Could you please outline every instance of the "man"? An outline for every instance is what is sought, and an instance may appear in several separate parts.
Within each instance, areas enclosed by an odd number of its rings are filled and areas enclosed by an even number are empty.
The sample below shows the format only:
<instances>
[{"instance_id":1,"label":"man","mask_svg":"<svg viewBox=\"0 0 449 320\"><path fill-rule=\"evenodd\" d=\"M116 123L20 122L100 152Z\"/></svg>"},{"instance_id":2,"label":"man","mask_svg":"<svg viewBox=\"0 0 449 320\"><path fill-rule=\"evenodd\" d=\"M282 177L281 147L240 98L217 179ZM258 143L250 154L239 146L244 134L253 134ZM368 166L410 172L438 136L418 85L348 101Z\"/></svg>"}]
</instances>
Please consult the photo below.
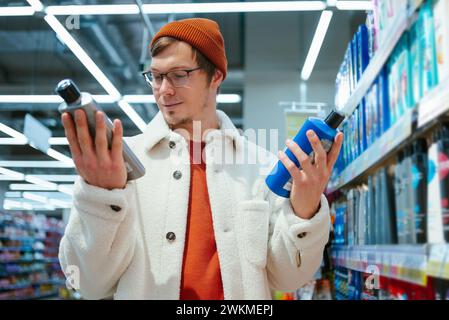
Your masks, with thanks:
<instances>
[{"instance_id":1,"label":"man","mask_svg":"<svg viewBox=\"0 0 449 320\"><path fill-rule=\"evenodd\" d=\"M282 151L278 155L293 177L290 200L278 197L266 188L261 168L274 165L278 159L267 151L243 138L226 115L216 109L216 98L220 85L226 76L227 66L223 39L217 23L206 19L187 19L166 24L154 37L150 46L152 61L150 69L144 75L151 86L160 111L148 125L144 133L131 138L128 143L146 168L146 176L132 182L127 182L122 153L122 127L119 120L114 121L112 149L108 150L102 112L96 113L97 133L94 140L89 137L84 112L77 112L73 121L68 113L61 116L79 177L74 190L74 205L60 248L59 256L63 270L74 265L79 269L79 290L85 298L100 299L112 296L117 299L270 299L270 289L295 290L310 280L319 267L329 231L329 207L323 192L342 144L342 134L338 135L328 156L312 131L309 137L315 152L314 162L294 143L288 141L288 146L300 161L303 170L299 170ZM240 163L222 161L223 155L246 160ZM249 162L249 158L259 158L268 157L268 162Z\"/></svg>"}]
</instances>

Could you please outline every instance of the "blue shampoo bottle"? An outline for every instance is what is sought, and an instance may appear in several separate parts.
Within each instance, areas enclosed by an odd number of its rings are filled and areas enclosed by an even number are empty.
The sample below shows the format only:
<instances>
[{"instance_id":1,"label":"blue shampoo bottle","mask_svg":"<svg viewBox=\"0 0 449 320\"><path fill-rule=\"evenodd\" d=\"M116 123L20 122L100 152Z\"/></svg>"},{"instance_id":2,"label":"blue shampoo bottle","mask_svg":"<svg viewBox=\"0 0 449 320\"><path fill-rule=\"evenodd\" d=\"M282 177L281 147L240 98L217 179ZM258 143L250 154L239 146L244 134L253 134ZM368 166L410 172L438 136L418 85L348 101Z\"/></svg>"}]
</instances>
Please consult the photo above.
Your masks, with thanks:
<instances>
[{"instance_id":1,"label":"blue shampoo bottle","mask_svg":"<svg viewBox=\"0 0 449 320\"><path fill-rule=\"evenodd\" d=\"M312 117L308 118L300 130L293 139L300 147L303 151L313 157L313 149L306 135L307 130L313 130L319 138L326 152L329 151L333 143L335 137L339 131L337 129L343 120L345 116L333 110L326 118L324 121L320 118ZM267 177L265 181L270 190L279 196L286 198L290 198L291 186L291 177L288 171L279 159L271 173ZM299 162L291 151L287 147L284 152L296 165L299 169L300 165Z\"/></svg>"}]
</instances>

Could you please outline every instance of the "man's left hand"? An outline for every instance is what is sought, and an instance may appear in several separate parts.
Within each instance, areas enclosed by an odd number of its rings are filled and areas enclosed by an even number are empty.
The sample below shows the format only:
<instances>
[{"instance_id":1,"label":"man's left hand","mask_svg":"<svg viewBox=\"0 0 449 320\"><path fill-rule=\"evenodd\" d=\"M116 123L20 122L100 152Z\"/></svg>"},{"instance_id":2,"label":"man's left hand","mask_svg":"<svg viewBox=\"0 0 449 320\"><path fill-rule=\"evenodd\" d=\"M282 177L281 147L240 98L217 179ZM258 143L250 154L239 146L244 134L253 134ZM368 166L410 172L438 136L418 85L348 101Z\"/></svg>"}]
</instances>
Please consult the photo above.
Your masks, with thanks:
<instances>
[{"instance_id":1,"label":"man's left hand","mask_svg":"<svg viewBox=\"0 0 449 320\"><path fill-rule=\"evenodd\" d=\"M295 164L283 151L279 151L278 156L280 160L288 170L292 178L292 187L290 197L290 201L293 209L298 217L305 219L311 219L319 209L321 197L330 178L332 171L341 149L343 141L343 133L339 132L336 136L331 149L327 155L318 137L313 130L307 130L307 136L315 153L314 161L292 140L287 140L286 144L288 148L294 155L300 163L301 168L298 168Z\"/></svg>"}]
</instances>

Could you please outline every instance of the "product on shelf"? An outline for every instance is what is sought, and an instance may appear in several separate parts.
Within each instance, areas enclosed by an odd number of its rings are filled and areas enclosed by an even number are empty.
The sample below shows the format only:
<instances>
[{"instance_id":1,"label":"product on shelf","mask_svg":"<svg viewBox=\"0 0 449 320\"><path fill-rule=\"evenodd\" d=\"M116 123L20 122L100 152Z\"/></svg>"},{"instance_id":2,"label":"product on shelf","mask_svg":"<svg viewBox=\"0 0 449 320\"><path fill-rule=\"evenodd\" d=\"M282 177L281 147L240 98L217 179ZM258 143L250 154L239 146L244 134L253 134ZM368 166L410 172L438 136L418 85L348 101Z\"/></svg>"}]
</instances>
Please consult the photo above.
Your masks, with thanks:
<instances>
[{"instance_id":1,"label":"product on shelf","mask_svg":"<svg viewBox=\"0 0 449 320\"><path fill-rule=\"evenodd\" d=\"M441 221L442 221L441 195L440 190L440 178L439 169L440 157L439 144L440 132L436 130L433 134L433 138L428 150L428 190L427 213L427 231L428 243L439 243L444 242L443 230ZM444 159L444 154L441 152L441 159Z\"/></svg>"},{"instance_id":2,"label":"product on shelf","mask_svg":"<svg viewBox=\"0 0 449 320\"><path fill-rule=\"evenodd\" d=\"M335 290L334 295L336 300L432 300L436 299L441 300L449 300L449 280L428 278L425 286L412 283L382 276L373 275L368 273L360 272L341 267L335 267L334 274L334 286Z\"/></svg>"},{"instance_id":3,"label":"product on shelf","mask_svg":"<svg viewBox=\"0 0 449 320\"><path fill-rule=\"evenodd\" d=\"M427 208L427 169L428 165L427 160L427 143L425 139L418 139L413 142L413 153L411 157L412 167L412 179L411 183L412 189L412 209L414 214L415 230L415 242L421 244L427 242L427 216L426 212Z\"/></svg>"},{"instance_id":4,"label":"product on shelf","mask_svg":"<svg viewBox=\"0 0 449 320\"><path fill-rule=\"evenodd\" d=\"M436 51L437 59L438 76L440 83L449 77L449 11L449 0L434 0L433 7L434 26L435 30Z\"/></svg>"},{"instance_id":5,"label":"product on shelf","mask_svg":"<svg viewBox=\"0 0 449 320\"><path fill-rule=\"evenodd\" d=\"M375 29L377 48L381 48L384 43L388 38L394 30L392 30L396 21L407 9L407 0L373 0L373 13L375 24Z\"/></svg>"},{"instance_id":6,"label":"product on shelf","mask_svg":"<svg viewBox=\"0 0 449 320\"><path fill-rule=\"evenodd\" d=\"M65 278L60 268L57 256L59 244L63 231L64 226L61 220L40 215L18 212L0 212L0 299L35 299L53 296L58 294L60 288L65 285Z\"/></svg>"},{"instance_id":7,"label":"product on shelf","mask_svg":"<svg viewBox=\"0 0 449 320\"><path fill-rule=\"evenodd\" d=\"M442 221L442 229L444 238L446 242L449 242L449 126L442 126L439 137L438 146L439 153L438 160L438 169L440 185L440 201Z\"/></svg>"},{"instance_id":8,"label":"product on shelf","mask_svg":"<svg viewBox=\"0 0 449 320\"><path fill-rule=\"evenodd\" d=\"M423 90L424 95L430 90L438 84L438 75L437 62L435 38L435 32L432 7L432 0L427 0L422 6L419 13L419 20L418 20L420 40L420 44L423 56L423 68L422 72Z\"/></svg>"},{"instance_id":9,"label":"product on shelf","mask_svg":"<svg viewBox=\"0 0 449 320\"><path fill-rule=\"evenodd\" d=\"M394 196L392 177L390 176L385 168L381 168L375 175L368 178L368 184L350 189L332 204L332 209L335 213L334 228L334 237L333 244L338 245L358 245L381 244L393 244L397 242Z\"/></svg>"}]
</instances>

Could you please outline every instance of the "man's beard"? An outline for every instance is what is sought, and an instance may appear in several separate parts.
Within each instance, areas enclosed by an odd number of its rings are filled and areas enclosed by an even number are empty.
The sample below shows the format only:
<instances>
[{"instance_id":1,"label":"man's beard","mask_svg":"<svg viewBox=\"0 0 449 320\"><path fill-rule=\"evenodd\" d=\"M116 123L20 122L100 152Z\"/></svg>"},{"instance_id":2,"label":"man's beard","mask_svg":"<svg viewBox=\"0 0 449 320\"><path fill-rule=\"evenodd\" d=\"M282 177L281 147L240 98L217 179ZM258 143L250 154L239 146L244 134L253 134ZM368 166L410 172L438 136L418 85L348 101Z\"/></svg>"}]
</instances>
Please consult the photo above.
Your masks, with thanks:
<instances>
[{"instance_id":1,"label":"man's beard","mask_svg":"<svg viewBox=\"0 0 449 320\"><path fill-rule=\"evenodd\" d=\"M192 125L193 123L193 119L191 116L187 116L183 118L179 119L176 119L176 117L171 117L176 113L173 111L169 111L166 119L165 119L168 125L171 130L175 130L181 126L183 127L187 125ZM203 103L202 111L203 109L204 111L207 107L207 98Z\"/></svg>"},{"instance_id":2,"label":"man's beard","mask_svg":"<svg viewBox=\"0 0 449 320\"><path fill-rule=\"evenodd\" d=\"M193 121L190 117L186 117L187 118L177 119L167 119L167 123L170 128L171 129L173 130L180 127L193 122Z\"/></svg>"}]
</instances>

